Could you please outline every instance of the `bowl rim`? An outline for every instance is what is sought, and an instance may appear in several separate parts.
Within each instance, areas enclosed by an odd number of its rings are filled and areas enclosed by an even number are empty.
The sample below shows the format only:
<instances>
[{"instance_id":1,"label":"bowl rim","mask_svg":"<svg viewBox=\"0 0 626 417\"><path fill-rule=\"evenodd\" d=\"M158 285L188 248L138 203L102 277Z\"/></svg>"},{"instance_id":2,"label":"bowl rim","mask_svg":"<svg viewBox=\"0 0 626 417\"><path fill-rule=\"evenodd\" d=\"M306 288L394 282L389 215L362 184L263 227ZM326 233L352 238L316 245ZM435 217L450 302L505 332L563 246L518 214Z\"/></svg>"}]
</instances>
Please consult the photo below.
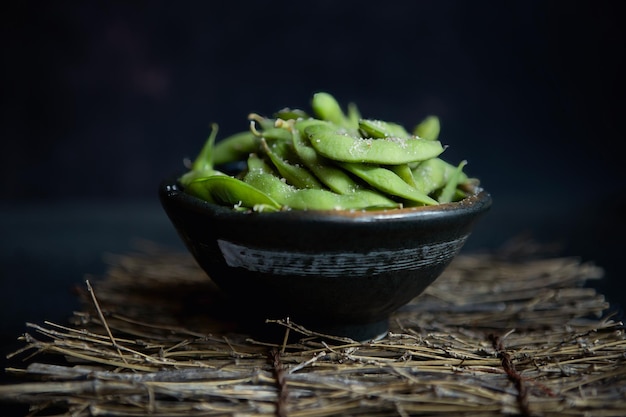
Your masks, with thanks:
<instances>
[{"instance_id":1,"label":"bowl rim","mask_svg":"<svg viewBox=\"0 0 626 417\"><path fill-rule=\"evenodd\" d=\"M173 175L163 180L159 187L159 193L162 200L175 200L188 207L192 207L197 211L203 211L217 215L243 219L254 217L272 219L292 219L318 221L354 221L361 222L391 220L396 219L400 220L422 218L456 216L467 212L482 213L492 206L492 195L481 186L473 185L471 189L471 194L460 201L427 206L421 206L390 209L363 210L355 209L307 210L287 210L272 212L235 211L229 207L208 202L185 192L183 187L178 180L179 176Z\"/></svg>"}]
</instances>

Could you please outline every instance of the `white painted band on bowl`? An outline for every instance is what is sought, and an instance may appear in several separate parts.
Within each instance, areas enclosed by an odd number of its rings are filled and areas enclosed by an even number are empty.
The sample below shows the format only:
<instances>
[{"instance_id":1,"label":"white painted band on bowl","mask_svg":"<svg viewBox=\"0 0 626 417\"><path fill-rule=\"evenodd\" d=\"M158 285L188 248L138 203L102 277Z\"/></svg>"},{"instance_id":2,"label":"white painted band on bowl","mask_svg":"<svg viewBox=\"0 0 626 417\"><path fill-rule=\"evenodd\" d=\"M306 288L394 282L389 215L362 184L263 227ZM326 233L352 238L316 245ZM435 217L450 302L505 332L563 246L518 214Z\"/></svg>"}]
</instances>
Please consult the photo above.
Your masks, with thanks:
<instances>
[{"instance_id":1,"label":"white painted band on bowl","mask_svg":"<svg viewBox=\"0 0 626 417\"><path fill-rule=\"evenodd\" d=\"M348 275L374 275L402 270L416 270L428 265L446 262L455 256L464 244L469 234L450 241L434 243L414 248L382 250L377 250L365 253L344 252L312 253L270 250L246 247L235 243L223 240L218 240L219 247L228 266L257 272L281 275L297 275L334 277Z\"/></svg>"}]
</instances>

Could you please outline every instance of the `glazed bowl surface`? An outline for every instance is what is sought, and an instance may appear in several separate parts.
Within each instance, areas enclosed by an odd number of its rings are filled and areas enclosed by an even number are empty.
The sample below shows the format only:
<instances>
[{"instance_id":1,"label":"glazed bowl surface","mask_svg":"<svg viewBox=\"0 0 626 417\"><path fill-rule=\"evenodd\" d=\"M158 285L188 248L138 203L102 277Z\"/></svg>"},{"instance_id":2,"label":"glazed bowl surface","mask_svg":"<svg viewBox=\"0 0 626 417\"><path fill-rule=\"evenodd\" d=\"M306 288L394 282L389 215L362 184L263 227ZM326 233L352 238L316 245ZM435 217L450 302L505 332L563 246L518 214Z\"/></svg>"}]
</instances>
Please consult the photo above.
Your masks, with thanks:
<instances>
[{"instance_id":1,"label":"glazed bowl surface","mask_svg":"<svg viewBox=\"0 0 626 417\"><path fill-rule=\"evenodd\" d=\"M199 265L222 291L233 311L245 311L246 325L262 332L266 320L288 319L313 331L363 341L380 337L387 332L391 314L420 294L440 275L462 248L477 221L491 207L492 199L489 193L479 188L470 196L459 202L412 208L375 211L351 211L347 210L317 211L294 210L269 213L239 212L228 207L212 204L186 193L174 176L160 183L159 197L164 210L184 243Z\"/></svg>"}]
</instances>

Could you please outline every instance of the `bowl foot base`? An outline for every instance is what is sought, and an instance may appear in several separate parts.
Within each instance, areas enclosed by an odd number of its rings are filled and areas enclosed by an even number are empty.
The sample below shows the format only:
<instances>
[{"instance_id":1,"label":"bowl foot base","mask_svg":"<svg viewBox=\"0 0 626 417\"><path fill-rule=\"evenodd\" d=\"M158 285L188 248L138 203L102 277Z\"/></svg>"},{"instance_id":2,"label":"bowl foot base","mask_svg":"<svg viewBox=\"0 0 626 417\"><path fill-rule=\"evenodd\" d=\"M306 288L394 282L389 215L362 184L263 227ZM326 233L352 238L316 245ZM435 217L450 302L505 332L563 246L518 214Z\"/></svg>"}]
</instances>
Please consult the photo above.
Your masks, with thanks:
<instances>
[{"instance_id":1,"label":"bowl foot base","mask_svg":"<svg viewBox=\"0 0 626 417\"><path fill-rule=\"evenodd\" d=\"M379 340L385 337L389 329L389 323L387 319L376 322L363 324L347 324L343 323L333 324L327 324L311 325L310 330L327 335L343 337L347 337L356 341L362 342L366 342L375 340Z\"/></svg>"}]
</instances>

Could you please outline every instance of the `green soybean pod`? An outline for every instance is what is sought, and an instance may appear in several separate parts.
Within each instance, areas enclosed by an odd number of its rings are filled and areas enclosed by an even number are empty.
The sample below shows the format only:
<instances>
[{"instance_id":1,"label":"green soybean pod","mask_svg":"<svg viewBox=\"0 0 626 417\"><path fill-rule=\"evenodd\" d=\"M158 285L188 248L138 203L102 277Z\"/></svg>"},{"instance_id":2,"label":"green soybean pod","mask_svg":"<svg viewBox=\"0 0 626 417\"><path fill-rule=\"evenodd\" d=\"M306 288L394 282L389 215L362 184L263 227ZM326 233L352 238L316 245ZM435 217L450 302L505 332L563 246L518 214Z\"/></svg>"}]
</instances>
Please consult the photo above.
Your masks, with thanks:
<instances>
[{"instance_id":1,"label":"green soybean pod","mask_svg":"<svg viewBox=\"0 0 626 417\"><path fill-rule=\"evenodd\" d=\"M357 130L359 125L359 121L361 118L361 114L356 104L354 103L349 103L347 109L347 119L349 126L350 129Z\"/></svg>"},{"instance_id":2,"label":"green soybean pod","mask_svg":"<svg viewBox=\"0 0 626 417\"><path fill-rule=\"evenodd\" d=\"M201 185L200 181L211 177L206 177L202 178L196 178L189 180L185 186L185 192L207 202L215 204L220 204L213 197L210 190L202 185Z\"/></svg>"},{"instance_id":3,"label":"green soybean pod","mask_svg":"<svg viewBox=\"0 0 626 417\"><path fill-rule=\"evenodd\" d=\"M290 163L284 159L285 153L283 149L286 145L284 142L273 146L268 145L267 141L262 138L262 147L279 173L285 178L287 182L299 188L323 188L323 187L314 175L306 168L302 166Z\"/></svg>"},{"instance_id":4,"label":"green soybean pod","mask_svg":"<svg viewBox=\"0 0 626 417\"><path fill-rule=\"evenodd\" d=\"M213 150L213 161L215 165L219 165L244 160L247 155L258 150L260 143L259 138L250 131L244 131L232 135L215 143Z\"/></svg>"},{"instance_id":5,"label":"green soybean pod","mask_svg":"<svg viewBox=\"0 0 626 417\"><path fill-rule=\"evenodd\" d=\"M339 103L332 95L325 92L319 92L314 94L311 102L311 106L315 115L320 119L331 122L339 126L346 127L346 117Z\"/></svg>"},{"instance_id":6,"label":"green soybean pod","mask_svg":"<svg viewBox=\"0 0 626 417\"><path fill-rule=\"evenodd\" d=\"M311 117L303 110L299 109L283 108L275 113L274 116L275 119L292 120L307 119Z\"/></svg>"},{"instance_id":7,"label":"green soybean pod","mask_svg":"<svg viewBox=\"0 0 626 417\"><path fill-rule=\"evenodd\" d=\"M280 204L269 196L258 189L236 178L229 176L222 175L198 179L191 182L186 188L189 193L210 202L223 205L229 205L235 207L242 207L253 208L256 206L261 207L267 211L277 211L281 208Z\"/></svg>"},{"instance_id":8,"label":"green soybean pod","mask_svg":"<svg viewBox=\"0 0 626 417\"><path fill-rule=\"evenodd\" d=\"M192 170L185 173L179 178L179 182L185 187L186 187L191 183L197 180L211 177L216 176L227 176L227 174L219 170L211 169L212 170L198 171Z\"/></svg>"},{"instance_id":9,"label":"green soybean pod","mask_svg":"<svg viewBox=\"0 0 626 417\"><path fill-rule=\"evenodd\" d=\"M381 121L383 120L361 119L358 123L359 130L364 137L369 138L408 138L412 135L401 125L396 123Z\"/></svg>"},{"instance_id":10,"label":"green soybean pod","mask_svg":"<svg viewBox=\"0 0 626 417\"><path fill-rule=\"evenodd\" d=\"M244 182L257 189L269 196L283 206L286 197L291 193L298 189L283 181L277 176L270 172L260 169L255 169L247 172L243 178Z\"/></svg>"},{"instance_id":11,"label":"green soybean pod","mask_svg":"<svg viewBox=\"0 0 626 417\"><path fill-rule=\"evenodd\" d=\"M432 158L428 160L420 162L412 171L415 187L419 190L426 194L430 194L436 190L444 186L448 177L448 169L452 166L445 161L439 158Z\"/></svg>"},{"instance_id":12,"label":"green soybean pod","mask_svg":"<svg viewBox=\"0 0 626 417\"><path fill-rule=\"evenodd\" d=\"M273 173L275 172L272 166L271 166L263 159L259 155L255 153L250 153L247 160L247 165L248 171L259 171L269 173Z\"/></svg>"},{"instance_id":13,"label":"green soybean pod","mask_svg":"<svg viewBox=\"0 0 626 417\"><path fill-rule=\"evenodd\" d=\"M283 128L275 127L274 128L266 130L262 132L262 137L267 140L272 141L276 141L291 142L291 133L287 130Z\"/></svg>"},{"instance_id":14,"label":"green soybean pod","mask_svg":"<svg viewBox=\"0 0 626 417\"><path fill-rule=\"evenodd\" d=\"M417 136L427 140L437 140L439 136L440 132L440 122L437 116L432 115L428 116L424 119L414 128L413 133Z\"/></svg>"},{"instance_id":15,"label":"green soybean pod","mask_svg":"<svg viewBox=\"0 0 626 417\"><path fill-rule=\"evenodd\" d=\"M299 133L303 138L307 136L305 132L308 127L316 125L333 126L329 122L313 118L305 119L299 120L294 122L292 128L298 130ZM279 126L283 124L282 122L278 122Z\"/></svg>"},{"instance_id":16,"label":"green soybean pod","mask_svg":"<svg viewBox=\"0 0 626 417\"><path fill-rule=\"evenodd\" d=\"M461 179L461 174L464 167L468 162L464 160L457 166L445 185L438 198L439 203L448 203L453 201L458 185Z\"/></svg>"},{"instance_id":17,"label":"green soybean pod","mask_svg":"<svg viewBox=\"0 0 626 417\"><path fill-rule=\"evenodd\" d=\"M415 137L403 138L367 139L353 137L341 133L329 126L320 124L314 124L305 128L305 133L313 147L323 156L336 161L362 163L371 163L385 165L394 165L426 160L440 155L444 149L439 141L429 141Z\"/></svg>"},{"instance_id":18,"label":"green soybean pod","mask_svg":"<svg viewBox=\"0 0 626 417\"><path fill-rule=\"evenodd\" d=\"M300 210L362 210L389 209L400 208L401 204L390 199L379 193L377 193L372 190L363 189L347 194L337 194L331 191L318 189L300 189L289 195L285 202L287 207Z\"/></svg>"},{"instance_id":19,"label":"green soybean pod","mask_svg":"<svg viewBox=\"0 0 626 417\"><path fill-rule=\"evenodd\" d=\"M340 166L358 177L380 191L387 194L403 198L410 201L426 205L437 205L438 201L419 191L408 184L391 170L378 166L374 165L355 163L339 163Z\"/></svg>"},{"instance_id":20,"label":"green soybean pod","mask_svg":"<svg viewBox=\"0 0 626 417\"><path fill-rule=\"evenodd\" d=\"M346 194L351 193L361 188L359 184L343 170L335 166L332 162L321 156L314 149L303 140L298 129L294 129L293 134L293 145L296 153L304 165L325 185L331 190L339 194Z\"/></svg>"},{"instance_id":21,"label":"green soybean pod","mask_svg":"<svg viewBox=\"0 0 626 417\"><path fill-rule=\"evenodd\" d=\"M244 178L245 182L257 188L271 197L285 207L300 210L331 210L354 209L371 209L398 208L400 204L383 195L370 190L361 190L345 195L341 195L328 190L318 189L298 189L282 181L277 177L271 174L257 170L248 172Z\"/></svg>"},{"instance_id":22,"label":"green soybean pod","mask_svg":"<svg viewBox=\"0 0 626 417\"><path fill-rule=\"evenodd\" d=\"M398 165L390 165L385 167L392 171L406 182L406 183L415 188L417 188L417 185L414 179L412 170L408 164L402 164Z\"/></svg>"},{"instance_id":23,"label":"green soybean pod","mask_svg":"<svg viewBox=\"0 0 626 417\"><path fill-rule=\"evenodd\" d=\"M456 170L455 166L440 158L433 158L428 160L421 162L416 168L412 169L413 178L417 189L429 195L439 189L445 186L451 176ZM459 178L459 182L463 183L467 181L467 177L462 171Z\"/></svg>"}]
</instances>

